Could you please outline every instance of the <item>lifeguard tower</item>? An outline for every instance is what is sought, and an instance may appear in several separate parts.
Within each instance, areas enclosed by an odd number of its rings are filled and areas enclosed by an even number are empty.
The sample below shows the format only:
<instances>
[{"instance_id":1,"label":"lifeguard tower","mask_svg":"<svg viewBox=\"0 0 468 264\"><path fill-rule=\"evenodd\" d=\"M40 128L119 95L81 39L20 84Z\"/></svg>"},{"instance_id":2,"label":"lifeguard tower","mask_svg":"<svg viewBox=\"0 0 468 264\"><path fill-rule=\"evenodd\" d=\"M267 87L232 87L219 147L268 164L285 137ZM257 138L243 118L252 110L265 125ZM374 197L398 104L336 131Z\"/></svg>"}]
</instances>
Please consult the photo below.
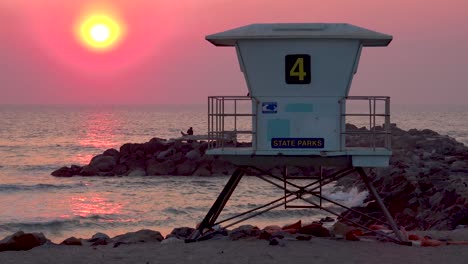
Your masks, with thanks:
<instances>
[{"instance_id":1,"label":"lifeguard tower","mask_svg":"<svg viewBox=\"0 0 468 264\"><path fill-rule=\"evenodd\" d=\"M332 24L314 23L310 24L254 24L207 36L207 40L216 46L235 46L241 70L244 74L249 94L245 96L211 96L208 100L208 126L209 148L205 154L216 155L235 164L237 168L191 239L200 239L221 224L228 227L267 211L283 206L287 208L317 208L338 216L339 214L323 206L323 202L336 205L369 218L378 223L388 224L394 233L391 237L400 242L404 241L399 229L370 181L363 168L388 166L392 154L390 142L390 97L374 96L348 97L352 80L357 71L362 47L387 47L392 40L392 36L348 24ZM233 217L217 222L218 217L244 174L254 175L284 191L284 195L278 199ZM359 175L382 210L386 219L379 219L368 216L322 196L322 187L352 173ZM309 176L289 176L288 166L316 166L320 172ZM364 101L366 111L355 113L347 111L349 101ZM347 118L365 118L366 128L356 129L346 124ZM246 117L251 121L251 130L239 129L239 119ZM251 106L250 113L241 113L239 104L247 101ZM250 135L252 144L237 143L237 139L244 135ZM321 173L324 166L336 169L331 173ZM277 176L267 168L281 168ZM367 227L348 219L343 219L366 229ZM298 185L299 180L310 180L308 184ZM381 120L384 125L379 127L376 120Z\"/></svg>"}]
</instances>

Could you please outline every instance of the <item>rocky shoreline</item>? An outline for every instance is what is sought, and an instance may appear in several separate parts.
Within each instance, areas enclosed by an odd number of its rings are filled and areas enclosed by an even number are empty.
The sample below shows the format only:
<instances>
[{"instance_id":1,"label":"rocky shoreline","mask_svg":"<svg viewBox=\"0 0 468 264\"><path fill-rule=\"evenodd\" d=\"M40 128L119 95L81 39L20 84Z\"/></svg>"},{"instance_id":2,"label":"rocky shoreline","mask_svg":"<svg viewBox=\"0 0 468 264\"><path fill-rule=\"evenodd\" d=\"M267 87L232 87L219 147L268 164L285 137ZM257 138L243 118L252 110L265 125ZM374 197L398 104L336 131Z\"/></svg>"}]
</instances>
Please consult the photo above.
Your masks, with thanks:
<instances>
[{"instance_id":1,"label":"rocky shoreline","mask_svg":"<svg viewBox=\"0 0 468 264\"><path fill-rule=\"evenodd\" d=\"M329 217L320 221L307 224L303 224L300 220L295 223L281 227L275 225L267 226L262 229L256 226L250 225L243 225L231 230L221 229L212 232L198 241L213 240L223 240L227 241L248 240L262 240L267 241L270 246L278 246L283 247L291 241L305 241L314 240L317 238L325 238L335 240L389 242L396 242L395 237L391 238L382 235L389 231L378 225L370 225L371 232L339 222L334 223L332 227L328 229L323 226L323 222L335 221ZM96 233L89 239L70 237L57 244L51 241L42 233L26 233L19 231L0 240L0 252L7 251L23 251L42 246L46 247L63 246L84 246L94 248L111 245L114 249L123 245L148 244L180 244L197 241L188 239L196 229L188 227L175 228L165 238L160 232L147 229L143 229L135 232L130 232L112 237L112 238L103 233ZM435 239L431 237L419 235L418 233L409 233L402 229L406 242L399 243L403 245L431 247L446 245L468 245L468 241L450 239Z\"/></svg>"},{"instance_id":2,"label":"rocky shoreline","mask_svg":"<svg viewBox=\"0 0 468 264\"><path fill-rule=\"evenodd\" d=\"M412 129L405 131L394 125L391 127L393 153L389 167L368 170L374 185L381 195L398 224L410 230L417 229L422 230L435 229L439 230L453 229L461 225L468 225L468 147L452 138L427 129L421 130ZM58 177L89 176L155 176L161 175L196 176L230 175L236 169L233 165L215 156L204 155L209 143L202 141L185 142L181 139L177 140L169 140L154 138L145 143L128 143L121 146L119 150L110 149L94 157L87 166L62 167L51 174ZM363 207L354 208L378 218L384 218L370 197ZM312 167L292 167L287 169L292 176L310 175L319 171ZM356 186L364 187L357 177L352 176L339 179L338 185L347 188ZM355 213L345 212L346 216L366 225L373 224ZM365 144L364 138L350 136L347 140L357 146ZM357 127L347 124L349 128L358 129Z\"/></svg>"}]
</instances>

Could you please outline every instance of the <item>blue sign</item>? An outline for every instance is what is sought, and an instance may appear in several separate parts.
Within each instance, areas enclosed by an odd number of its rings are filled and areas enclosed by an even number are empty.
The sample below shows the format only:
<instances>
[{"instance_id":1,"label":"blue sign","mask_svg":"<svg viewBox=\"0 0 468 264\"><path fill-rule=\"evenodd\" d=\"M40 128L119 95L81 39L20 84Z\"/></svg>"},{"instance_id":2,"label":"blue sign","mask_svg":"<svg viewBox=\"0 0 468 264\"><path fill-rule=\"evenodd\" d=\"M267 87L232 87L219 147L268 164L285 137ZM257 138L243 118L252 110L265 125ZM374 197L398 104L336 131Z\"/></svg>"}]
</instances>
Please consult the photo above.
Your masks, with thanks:
<instances>
[{"instance_id":1,"label":"blue sign","mask_svg":"<svg viewBox=\"0 0 468 264\"><path fill-rule=\"evenodd\" d=\"M277 113L277 102L263 102L262 105L262 113Z\"/></svg>"},{"instance_id":2,"label":"blue sign","mask_svg":"<svg viewBox=\"0 0 468 264\"><path fill-rule=\"evenodd\" d=\"M280 148L301 149L303 148L318 149L324 148L324 138L272 138L271 141L271 147L275 149Z\"/></svg>"}]
</instances>

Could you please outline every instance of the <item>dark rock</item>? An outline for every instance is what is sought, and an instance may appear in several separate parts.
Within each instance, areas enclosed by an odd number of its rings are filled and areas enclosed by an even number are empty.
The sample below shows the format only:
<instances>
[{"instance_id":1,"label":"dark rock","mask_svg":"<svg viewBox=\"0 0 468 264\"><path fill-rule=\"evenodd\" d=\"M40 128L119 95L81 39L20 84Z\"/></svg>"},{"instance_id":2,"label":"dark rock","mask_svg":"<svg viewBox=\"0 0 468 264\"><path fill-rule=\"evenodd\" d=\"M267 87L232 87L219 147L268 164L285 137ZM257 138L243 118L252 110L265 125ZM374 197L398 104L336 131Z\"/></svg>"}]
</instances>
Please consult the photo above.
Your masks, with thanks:
<instances>
[{"instance_id":1,"label":"dark rock","mask_svg":"<svg viewBox=\"0 0 468 264\"><path fill-rule=\"evenodd\" d=\"M156 138L152 138L150 141L143 144L143 151L147 154L153 154L157 152L163 151L167 149L166 140L164 139Z\"/></svg>"},{"instance_id":2,"label":"dark rock","mask_svg":"<svg viewBox=\"0 0 468 264\"><path fill-rule=\"evenodd\" d=\"M171 233L166 236L166 239L173 237L180 239L186 239L190 237L190 236L195 230L194 228L186 227L182 227L178 228L174 228L171 232Z\"/></svg>"},{"instance_id":3,"label":"dark rock","mask_svg":"<svg viewBox=\"0 0 468 264\"><path fill-rule=\"evenodd\" d=\"M270 245L274 246L279 245L279 240L281 239L275 238L274 238L270 240L269 245Z\"/></svg>"},{"instance_id":4,"label":"dark rock","mask_svg":"<svg viewBox=\"0 0 468 264\"><path fill-rule=\"evenodd\" d=\"M130 244L137 243L160 242L165 238L159 233L161 232L145 229L135 232L131 232L121 235L117 236L111 239L116 243L123 243Z\"/></svg>"},{"instance_id":5,"label":"dark rock","mask_svg":"<svg viewBox=\"0 0 468 264\"><path fill-rule=\"evenodd\" d=\"M121 156L123 156L138 153L138 152L144 154L144 148L143 144L133 143L126 143L120 147L120 152ZM141 157L141 154L140 155Z\"/></svg>"},{"instance_id":6,"label":"dark rock","mask_svg":"<svg viewBox=\"0 0 468 264\"><path fill-rule=\"evenodd\" d=\"M7 237L0 241L0 251L14 251L29 250L35 247L40 246L44 244L49 241L42 233L25 233L22 231L18 231L12 235Z\"/></svg>"},{"instance_id":7,"label":"dark rock","mask_svg":"<svg viewBox=\"0 0 468 264\"><path fill-rule=\"evenodd\" d=\"M157 156L156 158L159 160L164 160L168 157L175 155L176 151L176 149L172 148L170 148L164 151L161 151Z\"/></svg>"},{"instance_id":8,"label":"dark rock","mask_svg":"<svg viewBox=\"0 0 468 264\"><path fill-rule=\"evenodd\" d=\"M357 235L352 231L351 231L347 233L346 232L345 238L346 240L353 241L359 241L359 239Z\"/></svg>"},{"instance_id":9,"label":"dark rock","mask_svg":"<svg viewBox=\"0 0 468 264\"><path fill-rule=\"evenodd\" d=\"M112 156L99 155L92 158L92 159L89 165L90 166L96 168L98 171L103 172L108 172L113 170L117 163L116 164L116 159Z\"/></svg>"},{"instance_id":10,"label":"dark rock","mask_svg":"<svg viewBox=\"0 0 468 264\"><path fill-rule=\"evenodd\" d=\"M311 235L318 237L330 237L330 231L319 224L310 224L302 227L298 230L298 233L302 234Z\"/></svg>"},{"instance_id":11,"label":"dark rock","mask_svg":"<svg viewBox=\"0 0 468 264\"><path fill-rule=\"evenodd\" d=\"M295 237L297 238L295 239L302 241L307 241L311 240L312 236L308 236L300 235Z\"/></svg>"},{"instance_id":12,"label":"dark rock","mask_svg":"<svg viewBox=\"0 0 468 264\"><path fill-rule=\"evenodd\" d=\"M172 175L175 171L176 169L175 164L173 161L169 160L161 163L155 163L148 165L148 166L146 170L148 175Z\"/></svg>"},{"instance_id":13,"label":"dark rock","mask_svg":"<svg viewBox=\"0 0 468 264\"><path fill-rule=\"evenodd\" d=\"M201 163L192 175L195 176L211 176L212 174L210 170L210 164L205 163Z\"/></svg>"},{"instance_id":14,"label":"dark rock","mask_svg":"<svg viewBox=\"0 0 468 264\"><path fill-rule=\"evenodd\" d=\"M73 245L82 246L82 242L81 239L79 239L75 237L71 237L64 240L64 241L59 244L62 245Z\"/></svg>"},{"instance_id":15,"label":"dark rock","mask_svg":"<svg viewBox=\"0 0 468 264\"><path fill-rule=\"evenodd\" d=\"M193 174L196 169L197 169L197 165L195 161L190 160L186 160L185 162L181 164L176 166L176 170L175 175L184 176L194 175Z\"/></svg>"},{"instance_id":16,"label":"dark rock","mask_svg":"<svg viewBox=\"0 0 468 264\"><path fill-rule=\"evenodd\" d=\"M279 238L271 238L269 242L269 245L276 246L278 245L282 247L286 245L285 244L283 240Z\"/></svg>"},{"instance_id":17,"label":"dark rock","mask_svg":"<svg viewBox=\"0 0 468 264\"><path fill-rule=\"evenodd\" d=\"M296 229L300 229L302 227L302 223L300 219L298 222L288 225L283 226L282 229L283 230Z\"/></svg>"},{"instance_id":18,"label":"dark rock","mask_svg":"<svg viewBox=\"0 0 468 264\"><path fill-rule=\"evenodd\" d=\"M243 225L241 226L236 228L232 230L229 234L229 238L232 240L238 240L242 238L255 237L259 236L260 234L260 230L258 227L250 225Z\"/></svg>"},{"instance_id":19,"label":"dark rock","mask_svg":"<svg viewBox=\"0 0 468 264\"><path fill-rule=\"evenodd\" d=\"M115 149L106 149L108 150L104 151L102 155L105 156L110 156L114 158L114 160L118 161L120 159L120 155L121 156L119 151Z\"/></svg>"},{"instance_id":20,"label":"dark rock","mask_svg":"<svg viewBox=\"0 0 468 264\"><path fill-rule=\"evenodd\" d=\"M213 175L229 175L234 171L235 167L230 163L226 161L220 160L219 159L214 161L213 161L211 170Z\"/></svg>"},{"instance_id":21,"label":"dark rock","mask_svg":"<svg viewBox=\"0 0 468 264\"><path fill-rule=\"evenodd\" d=\"M79 174L79 175L84 176L95 176L99 175L99 170L97 168L87 165L88 166L83 166Z\"/></svg>"},{"instance_id":22,"label":"dark rock","mask_svg":"<svg viewBox=\"0 0 468 264\"><path fill-rule=\"evenodd\" d=\"M261 230L258 238L260 239L269 240L271 237L272 236L271 233L268 232L264 230Z\"/></svg>"},{"instance_id":23,"label":"dark rock","mask_svg":"<svg viewBox=\"0 0 468 264\"><path fill-rule=\"evenodd\" d=\"M327 222L332 222L336 221L332 218L327 216L327 217L321 219L320 222L324 223Z\"/></svg>"},{"instance_id":24,"label":"dark rock","mask_svg":"<svg viewBox=\"0 0 468 264\"><path fill-rule=\"evenodd\" d=\"M144 169L140 168L135 168L137 169L134 169L128 172L128 176L131 177L135 177L146 176L146 171Z\"/></svg>"},{"instance_id":25,"label":"dark rock","mask_svg":"<svg viewBox=\"0 0 468 264\"><path fill-rule=\"evenodd\" d=\"M73 171L71 168L66 167L62 167L62 168L56 170L51 173L52 176L61 177L70 177L74 176Z\"/></svg>"},{"instance_id":26,"label":"dark rock","mask_svg":"<svg viewBox=\"0 0 468 264\"><path fill-rule=\"evenodd\" d=\"M92 243L92 246L105 245L109 244L111 241L110 237L107 235L103 233L96 233L96 234L92 236L92 238L87 241Z\"/></svg>"},{"instance_id":27,"label":"dark rock","mask_svg":"<svg viewBox=\"0 0 468 264\"><path fill-rule=\"evenodd\" d=\"M189 151L185 156L187 159L191 160L195 160L195 161L200 159L201 157L201 155L199 151L194 149L194 150Z\"/></svg>"},{"instance_id":28,"label":"dark rock","mask_svg":"<svg viewBox=\"0 0 468 264\"><path fill-rule=\"evenodd\" d=\"M116 175L118 176L122 176L127 174L128 170L126 165L124 164L119 164L115 166L112 172Z\"/></svg>"}]
</instances>

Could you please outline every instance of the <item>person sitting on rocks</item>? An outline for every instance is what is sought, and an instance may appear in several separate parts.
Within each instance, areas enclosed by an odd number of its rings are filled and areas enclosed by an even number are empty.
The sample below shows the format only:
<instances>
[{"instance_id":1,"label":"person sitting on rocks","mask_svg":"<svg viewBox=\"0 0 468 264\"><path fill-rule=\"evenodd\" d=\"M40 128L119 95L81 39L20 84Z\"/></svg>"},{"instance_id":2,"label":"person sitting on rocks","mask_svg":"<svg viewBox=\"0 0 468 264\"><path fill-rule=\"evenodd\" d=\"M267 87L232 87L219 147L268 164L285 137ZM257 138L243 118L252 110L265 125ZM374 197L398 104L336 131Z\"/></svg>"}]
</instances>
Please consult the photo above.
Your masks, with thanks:
<instances>
[{"instance_id":1,"label":"person sitting on rocks","mask_svg":"<svg viewBox=\"0 0 468 264\"><path fill-rule=\"evenodd\" d=\"M191 127L187 130L187 134L189 135L193 135L193 128Z\"/></svg>"},{"instance_id":2,"label":"person sitting on rocks","mask_svg":"<svg viewBox=\"0 0 468 264\"><path fill-rule=\"evenodd\" d=\"M182 136L186 136L189 135L189 136L193 135L193 128L191 127L185 132L187 133L185 133L181 131Z\"/></svg>"},{"instance_id":3,"label":"person sitting on rocks","mask_svg":"<svg viewBox=\"0 0 468 264\"><path fill-rule=\"evenodd\" d=\"M184 133L181 131L181 133L183 137L188 136L192 136L193 134L193 128L191 127L186 131L188 132ZM188 142L186 143L191 143L194 141L190 139L186 141Z\"/></svg>"}]
</instances>

